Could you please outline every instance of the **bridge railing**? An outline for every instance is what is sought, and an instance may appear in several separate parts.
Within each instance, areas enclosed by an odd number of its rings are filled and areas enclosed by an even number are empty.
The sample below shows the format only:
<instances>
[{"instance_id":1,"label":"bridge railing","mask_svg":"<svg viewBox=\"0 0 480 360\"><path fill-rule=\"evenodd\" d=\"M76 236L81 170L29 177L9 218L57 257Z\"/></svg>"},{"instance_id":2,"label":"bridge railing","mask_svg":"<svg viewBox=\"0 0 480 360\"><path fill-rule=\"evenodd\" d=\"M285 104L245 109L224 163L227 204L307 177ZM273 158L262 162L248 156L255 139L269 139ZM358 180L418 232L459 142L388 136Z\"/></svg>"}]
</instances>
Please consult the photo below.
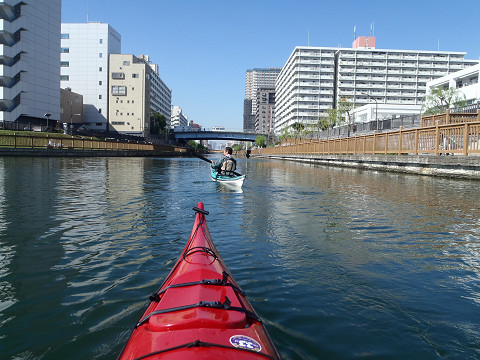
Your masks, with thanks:
<instances>
[{"instance_id":1,"label":"bridge railing","mask_svg":"<svg viewBox=\"0 0 480 360\"><path fill-rule=\"evenodd\" d=\"M278 146L262 149L255 149L250 152L254 155L309 154L409 154L413 155L424 154L431 154L438 155L443 154L476 155L480 154L480 121L466 123L439 125L405 130L401 128L400 130L382 133L373 132L373 134L343 138L329 139L304 139L294 138L284 139Z\"/></svg>"}]
</instances>

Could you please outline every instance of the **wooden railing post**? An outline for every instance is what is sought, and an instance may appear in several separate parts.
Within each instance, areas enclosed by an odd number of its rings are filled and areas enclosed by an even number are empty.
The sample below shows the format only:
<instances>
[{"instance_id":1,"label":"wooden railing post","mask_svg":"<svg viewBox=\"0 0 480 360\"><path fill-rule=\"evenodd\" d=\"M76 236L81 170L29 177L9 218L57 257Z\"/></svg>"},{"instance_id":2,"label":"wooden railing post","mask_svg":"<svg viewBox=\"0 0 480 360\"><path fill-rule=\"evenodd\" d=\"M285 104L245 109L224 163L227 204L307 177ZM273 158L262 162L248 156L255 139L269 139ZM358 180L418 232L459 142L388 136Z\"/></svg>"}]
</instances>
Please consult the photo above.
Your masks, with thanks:
<instances>
[{"instance_id":1,"label":"wooden railing post","mask_svg":"<svg viewBox=\"0 0 480 360\"><path fill-rule=\"evenodd\" d=\"M374 130L373 135L373 153L375 156L376 152L376 136L377 132L378 131Z\"/></svg>"},{"instance_id":2,"label":"wooden railing post","mask_svg":"<svg viewBox=\"0 0 480 360\"><path fill-rule=\"evenodd\" d=\"M439 128L438 124L436 124L435 133L435 155L439 155L439 141L440 143L439 134L440 136Z\"/></svg>"},{"instance_id":3,"label":"wooden railing post","mask_svg":"<svg viewBox=\"0 0 480 360\"><path fill-rule=\"evenodd\" d=\"M399 140L398 145L399 143L398 151L398 155L401 155L402 147L402 132L403 128L402 125L399 129Z\"/></svg>"},{"instance_id":4,"label":"wooden railing post","mask_svg":"<svg viewBox=\"0 0 480 360\"><path fill-rule=\"evenodd\" d=\"M467 156L468 154L469 137L469 133L468 132L469 128L468 124L465 124L464 127L464 139L463 143L464 149L464 155Z\"/></svg>"},{"instance_id":5,"label":"wooden railing post","mask_svg":"<svg viewBox=\"0 0 480 360\"><path fill-rule=\"evenodd\" d=\"M446 110L445 119L445 124L450 124L450 110L448 109Z\"/></svg>"},{"instance_id":6,"label":"wooden railing post","mask_svg":"<svg viewBox=\"0 0 480 360\"><path fill-rule=\"evenodd\" d=\"M417 155L418 155L418 144L419 136L418 129L415 129L415 145L414 154Z\"/></svg>"},{"instance_id":7,"label":"wooden railing post","mask_svg":"<svg viewBox=\"0 0 480 360\"><path fill-rule=\"evenodd\" d=\"M387 155L388 153L388 133L386 133L384 134L385 138L385 150L384 154Z\"/></svg>"}]
</instances>

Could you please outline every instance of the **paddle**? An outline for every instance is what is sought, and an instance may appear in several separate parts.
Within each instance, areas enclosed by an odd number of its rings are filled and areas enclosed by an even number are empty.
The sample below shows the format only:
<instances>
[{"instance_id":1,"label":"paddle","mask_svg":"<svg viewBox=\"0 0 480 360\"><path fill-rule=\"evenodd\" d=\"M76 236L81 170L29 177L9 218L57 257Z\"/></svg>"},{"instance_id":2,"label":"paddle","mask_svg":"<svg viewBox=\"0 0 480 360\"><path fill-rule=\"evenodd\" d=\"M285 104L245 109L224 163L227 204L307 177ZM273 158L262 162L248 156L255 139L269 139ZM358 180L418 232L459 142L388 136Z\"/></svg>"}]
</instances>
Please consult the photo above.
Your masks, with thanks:
<instances>
[{"instance_id":1,"label":"paddle","mask_svg":"<svg viewBox=\"0 0 480 360\"><path fill-rule=\"evenodd\" d=\"M194 152L190 153L195 157L196 157L210 163L214 163L214 161L200 155ZM238 176L242 176L242 174L232 171L232 173Z\"/></svg>"}]
</instances>

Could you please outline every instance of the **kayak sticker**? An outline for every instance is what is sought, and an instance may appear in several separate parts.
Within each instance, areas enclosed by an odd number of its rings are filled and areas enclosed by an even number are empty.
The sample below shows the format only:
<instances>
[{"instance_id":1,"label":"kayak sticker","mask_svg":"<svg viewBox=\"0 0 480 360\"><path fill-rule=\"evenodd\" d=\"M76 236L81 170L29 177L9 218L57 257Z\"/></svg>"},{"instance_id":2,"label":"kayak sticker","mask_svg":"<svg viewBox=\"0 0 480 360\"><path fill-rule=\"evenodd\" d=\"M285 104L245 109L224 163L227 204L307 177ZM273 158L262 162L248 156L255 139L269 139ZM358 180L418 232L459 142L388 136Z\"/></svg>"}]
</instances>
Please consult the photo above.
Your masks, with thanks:
<instances>
[{"instance_id":1,"label":"kayak sticker","mask_svg":"<svg viewBox=\"0 0 480 360\"><path fill-rule=\"evenodd\" d=\"M261 345L258 342L251 338L243 335L235 335L230 338L230 342L234 347L253 351L260 352L262 348L261 349Z\"/></svg>"}]
</instances>

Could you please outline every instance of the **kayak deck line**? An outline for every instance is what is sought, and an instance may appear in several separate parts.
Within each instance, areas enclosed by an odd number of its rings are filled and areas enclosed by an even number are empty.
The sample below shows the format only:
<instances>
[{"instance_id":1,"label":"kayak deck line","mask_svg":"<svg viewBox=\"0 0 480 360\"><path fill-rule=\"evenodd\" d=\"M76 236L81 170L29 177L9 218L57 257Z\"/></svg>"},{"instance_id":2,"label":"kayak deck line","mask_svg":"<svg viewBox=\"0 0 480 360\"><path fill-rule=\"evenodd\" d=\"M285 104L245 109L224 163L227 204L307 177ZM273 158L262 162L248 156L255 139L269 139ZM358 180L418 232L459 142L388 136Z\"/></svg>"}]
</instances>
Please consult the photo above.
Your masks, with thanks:
<instances>
[{"instance_id":1,"label":"kayak deck line","mask_svg":"<svg viewBox=\"0 0 480 360\"><path fill-rule=\"evenodd\" d=\"M213 343L205 342L200 340L196 340L196 341L188 343L165 349L150 353L134 359L132 360L143 360L153 356L162 354L170 351L179 350L184 348L207 347L214 347L223 348L231 350L236 350L248 352L257 355L259 355L271 360L275 360L277 359L265 353L252 350L225 345Z\"/></svg>"},{"instance_id":2,"label":"kayak deck line","mask_svg":"<svg viewBox=\"0 0 480 360\"><path fill-rule=\"evenodd\" d=\"M186 245L175 264L162 283L161 287L149 297L149 302L140 320L136 323L130 336L118 359L125 360L194 359L209 360L216 358L237 360L256 359L281 359L262 321L249 302L246 296L230 273L220 256L211 238L205 216L210 213L203 209L203 203L199 202L193 209L196 213L194 225Z\"/></svg>"},{"instance_id":3,"label":"kayak deck line","mask_svg":"<svg viewBox=\"0 0 480 360\"><path fill-rule=\"evenodd\" d=\"M245 292L233 284L226 281L229 275L225 270L223 274L224 275L224 279L205 279L198 281L185 283L175 284L170 285L166 287L160 291L151 295L154 299L154 300L151 299L149 300L158 302L160 299L159 295L163 294L167 289L172 288L183 287L197 285L208 285L225 286L229 286L235 289L239 293L244 296L246 295Z\"/></svg>"},{"instance_id":4,"label":"kayak deck line","mask_svg":"<svg viewBox=\"0 0 480 360\"><path fill-rule=\"evenodd\" d=\"M195 304L187 305L171 308L159 310L154 311L141 320L136 326L136 328L146 323L152 316L157 315L163 314L171 312L180 311L195 308L211 308L215 309L236 311L241 312L248 316L251 319L261 324L263 323L257 315L250 311L242 307L232 307L230 299L226 295L223 303L219 301L201 301Z\"/></svg>"}]
</instances>

